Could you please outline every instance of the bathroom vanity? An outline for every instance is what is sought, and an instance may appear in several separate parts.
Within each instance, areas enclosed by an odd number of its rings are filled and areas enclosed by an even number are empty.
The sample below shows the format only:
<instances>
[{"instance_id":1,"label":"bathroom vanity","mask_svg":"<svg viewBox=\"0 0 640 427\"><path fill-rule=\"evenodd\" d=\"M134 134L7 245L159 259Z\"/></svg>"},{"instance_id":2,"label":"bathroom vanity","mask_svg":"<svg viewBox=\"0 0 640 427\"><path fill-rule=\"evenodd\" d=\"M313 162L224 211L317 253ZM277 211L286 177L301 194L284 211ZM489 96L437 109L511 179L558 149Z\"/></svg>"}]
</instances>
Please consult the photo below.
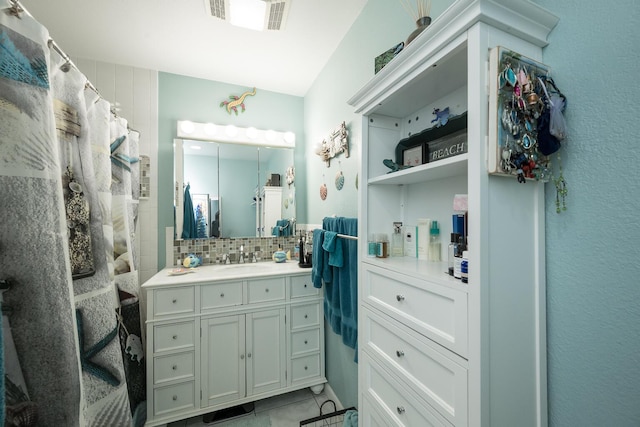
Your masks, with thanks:
<instances>
[{"instance_id":1,"label":"bathroom vanity","mask_svg":"<svg viewBox=\"0 0 640 427\"><path fill-rule=\"evenodd\" d=\"M192 270L163 269L142 286L147 292L146 356L147 360L147 426L157 426L307 387L320 394L325 382L323 299L322 289L313 288L309 271L301 269L293 262L279 263L263 262L259 263L202 266Z\"/></svg>"}]
</instances>

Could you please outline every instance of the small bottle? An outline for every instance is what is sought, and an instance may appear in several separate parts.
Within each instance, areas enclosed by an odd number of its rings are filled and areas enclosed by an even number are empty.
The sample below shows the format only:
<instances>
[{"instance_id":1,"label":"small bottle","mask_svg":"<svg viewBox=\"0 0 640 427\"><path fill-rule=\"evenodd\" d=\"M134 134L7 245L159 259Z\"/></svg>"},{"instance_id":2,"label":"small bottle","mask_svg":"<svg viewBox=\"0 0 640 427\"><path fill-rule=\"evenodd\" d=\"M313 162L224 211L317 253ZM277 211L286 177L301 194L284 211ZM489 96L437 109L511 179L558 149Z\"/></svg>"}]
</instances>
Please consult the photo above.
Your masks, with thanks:
<instances>
[{"instance_id":1,"label":"small bottle","mask_svg":"<svg viewBox=\"0 0 640 427\"><path fill-rule=\"evenodd\" d=\"M461 281L464 283L468 283L468 251L463 251L462 257L461 268Z\"/></svg>"},{"instance_id":2,"label":"small bottle","mask_svg":"<svg viewBox=\"0 0 640 427\"><path fill-rule=\"evenodd\" d=\"M453 277L454 273L454 263L455 253L457 249L457 233L451 233L450 238L450 242L448 246L448 260L447 258L448 266L448 274Z\"/></svg>"},{"instance_id":3,"label":"small bottle","mask_svg":"<svg viewBox=\"0 0 640 427\"><path fill-rule=\"evenodd\" d=\"M377 253L377 247L376 238L374 233L370 233L368 237L367 246L367 256L370 257L376 257Z\"/></svg>"},{"instance_id":4,"label":"small bottle","mask_svg":"<svg viewBox=\"0 0 640 427\"><path fill-rule=\"evenodd\" d=\"M376 257L381 258L387 258L389 255L389 244L388 237L386 233L378 233L376 240L377 248Z\"/></svg>"},{"instance_id":5,"label":"small bottle","mask_svg":"<svg viewBox=\"0 0 640 427\"><path fill-rule=\"evenodd\" d=\"M404 256L404 241L402 231L402 222L393 222L394 230L392 235L391 244L391 257L399 257Z\"/></svg>"},{"instance_id":6,"label":"small bottle","mask_svg":"<svg viewBox=\"0 0 640 427\"><path fill-rule=\"evenodd\" d=\"M457 250L455 251L454 266L454 277L461 280L461 273L462 253L466 250L466 246L464 242L464 237L459 235L458 238Z\"/></svg>"},{"instance_id":7,"label":"small bottle","mask_svg":"<svg viewBox=\"0 0 640 427\"><path fill-rule=\"evenodd\" d=\"M441 261L441 252L440 231L438 227L438 222L435 220L431 222L430 233L430 237L428 253L428 260L437 262Z\"/></svg>"}]
</instances>

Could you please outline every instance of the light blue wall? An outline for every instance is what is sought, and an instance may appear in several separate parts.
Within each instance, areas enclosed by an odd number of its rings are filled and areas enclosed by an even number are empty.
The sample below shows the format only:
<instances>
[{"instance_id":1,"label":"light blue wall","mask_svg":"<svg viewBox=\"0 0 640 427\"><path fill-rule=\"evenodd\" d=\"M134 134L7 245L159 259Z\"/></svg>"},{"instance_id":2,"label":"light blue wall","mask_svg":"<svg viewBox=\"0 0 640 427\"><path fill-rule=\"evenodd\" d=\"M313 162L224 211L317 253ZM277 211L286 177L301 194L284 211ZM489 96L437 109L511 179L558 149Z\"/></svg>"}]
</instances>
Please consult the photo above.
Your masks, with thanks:
<instances>
[{"instance_id":1,"label":"light blue wall","mask_svg":"<svg viewBox=\"0 0 640 427\"><path fill-rule=\"evenodd\" d=\"M569 99L566 117L569 127L569 139L562 151L564 174L568 184L567 212L555 214L555 191L553 185L547 185L546 251L547 261L548 361L550 426L640 426L640 260L639 183L640 144L638 125L640 86L636 80L640 67L640 4L635 0L623 0L611 3L594 0L537 0L539 4L558 15L561 21L551 34L548 47L543 52L544 61L551 66L557 83Z\"/></svg>"},{"instance_id":2,"label":"light blue wall","mask_svg":"<svg viewBox=\"0 0 640 427\"><path fill-rule=\"evenodd\" d=\"M356 177L360 162L361 126L360 115L353 114L353 109L346 101L369 80L374 76L374 58L404 40L415 27L415 23L398 1L380 0L369 0L362 12L329 61L305 97L305 132L307 139L305 166L307 172L308 222L319 225L324 217L333 215L357 218L357 200ZM357 365L354 361L354 350L342 344L341 337L332 332L326 323L326 370L329 383L344 406L357 406ZM339 155L331 161L329 168L315 153L318 143L325 139L342 121L346 122L349 133L350 157ZM438 17L451 1L433 0L432 5L432 18ZM344 188L339 192L335 187L335 177L341 170L345 178ZM324 182L329 191L326 200L321 200L319 189Z\"/></svg>"},{"instance_id":3,"label":"light blue wall","mask_svg":"<svg viewBox=\"0 0 640 427\"><path fill-rule=\"evenodd\" d=\"M173 140L176 135L176 121L181 120L190 120L198 122L212 122L218 124L233 124L240 127L254 127L260 129L272 129L278 131L291 131L296 133L296 161L304 157L304 149L305 141L303 124L304 112L304 99L300 97L257 89L257 94L246 98L246 112L230 115L218 105L232 95L240 95L244 92L252 89L251 82L247 82L247 86L237 86L219 82L160 72L158 78L158 123L158 266L165 266L165 228L173 225L172 182L173 178ZM297 214L299 218L304 219L306 214L305 209L304 191L298 198ZM296 176L297 181L303 185L305 181L304 170ZM255 167L251 172L255 174Z\"/></svg>"}]
</instances>

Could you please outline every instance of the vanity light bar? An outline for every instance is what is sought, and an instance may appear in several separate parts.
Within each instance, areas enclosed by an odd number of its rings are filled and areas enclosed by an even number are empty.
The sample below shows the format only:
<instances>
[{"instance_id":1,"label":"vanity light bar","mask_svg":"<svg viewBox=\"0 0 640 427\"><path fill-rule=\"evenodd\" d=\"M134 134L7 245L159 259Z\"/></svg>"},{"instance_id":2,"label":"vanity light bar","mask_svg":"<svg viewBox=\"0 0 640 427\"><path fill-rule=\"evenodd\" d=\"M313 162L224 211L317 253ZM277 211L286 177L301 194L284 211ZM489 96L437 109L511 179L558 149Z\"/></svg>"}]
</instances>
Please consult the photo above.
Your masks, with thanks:
<instances>
[{"instance_id":1,"label":"vanity light bar","mask_svg":"<svg viewBox=\"0 0 640 427\"><path fill-rule=\"evenodd\" d=\"M243 128L232 125L218 125L211 123L199 123L180 119L177 123L177 137L186 139L243 144L249 145L268 146L276 148L295 148L295 133L291 132L282 132L271 130L262 130L251 127L247 128Z\"/></svg>"}]
</instances>

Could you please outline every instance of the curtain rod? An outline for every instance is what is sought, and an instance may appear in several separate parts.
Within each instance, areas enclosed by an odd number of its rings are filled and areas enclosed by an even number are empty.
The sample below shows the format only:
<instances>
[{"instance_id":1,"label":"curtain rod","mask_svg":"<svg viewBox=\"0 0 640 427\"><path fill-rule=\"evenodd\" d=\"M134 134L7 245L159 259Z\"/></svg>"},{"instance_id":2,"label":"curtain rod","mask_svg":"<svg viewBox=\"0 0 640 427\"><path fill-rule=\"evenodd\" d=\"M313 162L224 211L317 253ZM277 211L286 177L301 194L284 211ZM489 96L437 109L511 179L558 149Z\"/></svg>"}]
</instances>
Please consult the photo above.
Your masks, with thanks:
<instances>
[{"instance_id":1,"label":"curtain rod","mask_svg":"<svg viewBox=\"0 0 640 427\"><path fill-rule=\"evenodd\" d=\"M70 58L59 46L52 38L49 38L47 44L49 48L54 50L62 57L65 62L60 68L65 73L69 71L72 66L74 68L81 73L86 80L85 87L90 89L96 93L100 99L105 99L94 85L90 82L86 76ZM24 13L37 21L29 11L21 4L19 0L10 0L11 7L9 9L9 14L18 18L21 19L20 14ZM114 108L111 108L110 111L115 117L119 117ZM137 130L127 126L128 131L134 131L140 134Z\"/></svg>"}]
</instances>

